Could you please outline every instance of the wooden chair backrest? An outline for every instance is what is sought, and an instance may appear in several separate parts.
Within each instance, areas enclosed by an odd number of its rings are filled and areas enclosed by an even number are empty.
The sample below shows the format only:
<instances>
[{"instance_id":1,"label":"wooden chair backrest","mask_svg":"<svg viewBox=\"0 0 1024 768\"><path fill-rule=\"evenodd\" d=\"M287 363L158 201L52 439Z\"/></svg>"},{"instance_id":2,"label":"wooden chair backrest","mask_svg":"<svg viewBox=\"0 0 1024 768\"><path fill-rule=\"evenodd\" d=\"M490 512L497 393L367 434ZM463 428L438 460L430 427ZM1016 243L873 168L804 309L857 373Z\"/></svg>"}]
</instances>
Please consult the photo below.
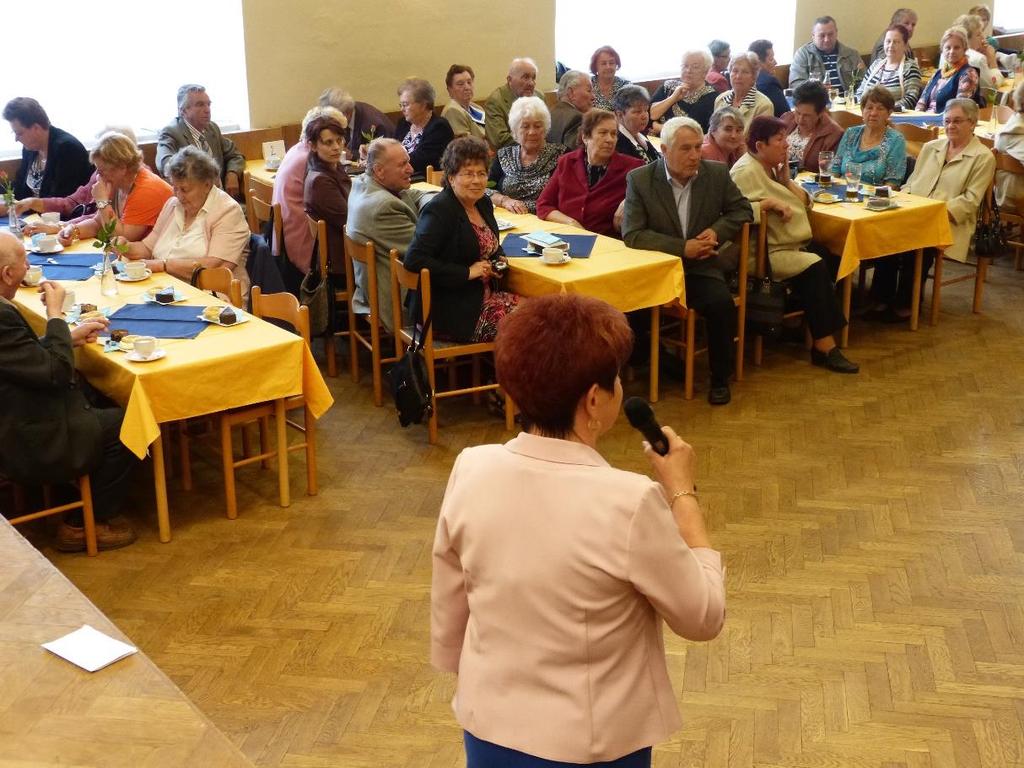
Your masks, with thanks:
<instances>
[{"instance_id":1,"label":"wooden chair backrest","mask_svg":"<svg viewBox=\"0 0 1024 768\"><path fill-rule=\"evenodd\" d=\"M414 323L422 322L430 313L431 303L430 276L429 268L417 273L406 269L399 258L397 251L392 250L390 254L391 272L391 284L393 321L396 334L404 327L401 297L401 289L415 291L419 288L420 296L420 317L414 318ZM425 341L427 345L432 345L432 329L429 329Z\"/></svg>"},{"instance_id":2,"label":"wooden chair backrest","mask_svg":"<svg viewBox=\"0 0 1024 768\"><path fill-rule=\"evenodd\" d=\"M845 130L850 127L862 125L863 121L862 117L845 110L837 110L830 113L831 118L841 127Z\"/></svg>"},{"instance_id":3,"label":"wooden chair backrest","mask_svg":"<svg viewBox=\"0 0 1024 768\"><path fill-rule=\"evenodd\" d=\"M253 286L251 290L251 303L252 313L256 316L264 319L269 318L283 321L291 325L309 346L310 342L310 331L308 307L300 304L298 300L293 294L285 292L269 294L263 294L259 286Z\"/></svg>"},{"instance_id":4,"label":"wooden chair backrest","mask_svg":"<svg viewBox=\"0 0 1024 768\"><path fill-rule=\"evenodd\" d=\"M344 232L344 242L346 261L346 271L347 285L355 287L354 262L358 262L364 265L367 278L367 301L370 307L370 316L371 322L379 321L379 301L376 250L374 241L367 241L364 245L351 237L346 226ZM397 258L398 252L392 248L388 256Z\"/></svg>"},{"instance_id":5,"label":"wooden chair backrest","mask_svg":"<svg viewBox=\"0 0 1024 768\"><path fill-rule=\"evenodd\" d=\"M767 265L767 226L768 212L762 208L759 221L757 223L757 236L755 264L755 277L762 278L766 275Z\"/></svg>"},{"instance_id":6,"label":"wooden chair backrest","mask_svg":"<svg viewBox=\"0 0 1024 768\"><path fill-rule=\"evenodd\" d=\"M328 249L326 224L325 221L314 219L307 214L307 220L311 234L316 239L318 256L319 263L321 271L321 275L328 275L329 250Z\"/></svg>"},{"instance_id":7,"label":"wooden chair backrest","mask_svg":"<svg viewBox=\"0 0 1024 768\"><path fill-rule=\"evenodd\" d=\"M1011 119L1015 111L1011 106L1003 105L999 105L995 107L996 120L1000 124L1005 124Z\"/></svg>"},{"instance_id":8,"label":"wooden chair backrest","mask_svg":"<svg viewBox=\"0 0 1024 768\"><path fill-rule=\"evenodd\" d=\"M998 150L993 150L996 162L996 170L1007 172L1013 174L1024 175L1024 165L1018 160L1008 153Z\"/></svg>"},{"instance_id":9,"label":"wooden chair backrest","mask_svg":"<svg viewBox=\"0 0 1024 768\"><path fill-rule=\"evenodd\" d=\"M938 138L939 132L938 127L924 127L906 123L899 123L894 126L905 138L907 154L915 158L919 155L921 148L923 144Z\"/></svg>"},{"instance_id":10,"label":"wooden chair backrest","mask_svg":"<svg viewBox=\"0 0 1024 768\"><path fill-rule=\"evenodd\" d=\"M238 308L242 307L241 283L238 279L234 278L230 268L223 267L207 268L200 272L197 281L196 287L204 291L214 291L228 297L229 303Z\"/></svg>"},{"instance_id":11,"label":"wooden chair backrest","mask_svg":"<svg viewBox=\"0 0 1024 768\"><path fill-rule=\"evenodd\" d=\"M443 186L444 172L437 168L436 171L432 165L427 165L425 173L425 179L427 183L438 186Z\"/></svg>"}]
</instances>

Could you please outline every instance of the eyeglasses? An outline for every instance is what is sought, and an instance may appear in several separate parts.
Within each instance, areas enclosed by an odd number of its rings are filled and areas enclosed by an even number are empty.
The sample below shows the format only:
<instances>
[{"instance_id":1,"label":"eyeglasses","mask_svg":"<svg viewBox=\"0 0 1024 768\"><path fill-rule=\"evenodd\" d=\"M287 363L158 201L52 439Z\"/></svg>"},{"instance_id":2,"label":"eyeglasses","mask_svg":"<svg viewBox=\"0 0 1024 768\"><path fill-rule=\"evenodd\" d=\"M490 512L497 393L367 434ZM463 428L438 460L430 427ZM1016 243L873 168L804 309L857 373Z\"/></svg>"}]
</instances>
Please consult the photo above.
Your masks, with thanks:
<instances>
[{"instance_id":1,"label":"eyeglasses","mask_svg":"<svg viewBox=\"0 0 1024 768\"><path fill-rule=\"evenodd\" d=\"M402 101L400 101L399 104L400 109L404 110L412 104L412 102Z\"/></svg>"}]
</instances>

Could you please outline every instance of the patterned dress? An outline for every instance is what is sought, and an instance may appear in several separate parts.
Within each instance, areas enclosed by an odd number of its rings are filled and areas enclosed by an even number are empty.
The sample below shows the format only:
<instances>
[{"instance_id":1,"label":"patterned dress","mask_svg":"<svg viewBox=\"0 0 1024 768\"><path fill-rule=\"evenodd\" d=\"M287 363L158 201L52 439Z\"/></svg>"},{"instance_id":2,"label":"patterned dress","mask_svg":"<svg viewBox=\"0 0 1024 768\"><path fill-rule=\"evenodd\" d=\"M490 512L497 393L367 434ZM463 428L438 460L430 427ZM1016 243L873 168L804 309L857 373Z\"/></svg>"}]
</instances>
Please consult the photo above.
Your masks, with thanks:
<instances>
[{"instance_id":1,"label":"patterned dress","mask_svg":"<svg viewBox=\"0 0 1024 768\"><path fill-rule=\"evenodd\" d=\"M568 149L564 145L549 143L543 146L534 162L526 166L522 165L520 157L521 146L515 144L499 149L490 169L489 180L494 183L494 190L506 196L523 202L531 213L536 213L536 201L556 168L558 159Z\"/></svg>"},{"instance_id":2,"label":"patterned dress","mask_svg":"<svg viewBox=\"0 0 1024 768\"><path fill-rule=\"evenodd\" d=\"M901 186L906 173L906 144L903 135L893 128L887 128L880 144L867 150L861 150L860 146L865 126L852 126L845 131L836 151L832 169L833 173L842 176L850 163L861 164L861 181L866 184L875 185L887 184L893 186Z\"/></svg>"},{"instance_id":3,"label":"patterned dress","mask_svg":"<svg viewBox=\"0 0 1024 768\"><path fill-rule=\"evenodd\" d=\"M518 307L520 296L509 292L492 290L490 279L484 281L484 296L478 321L472 338L473 342L488 342L496 340L499 322ZM489 260L499 249L498 237L487 225L479 226L474 223L472 225L479 245L481 260Z\"/></svg>"},{"instance_id":4,"label":"patterned dress","mask_svg":"<svg viewBox=\"0 0 1024 768\"><path fill-rule=\"evenodd\" d=\"M617 76L614 77L612 87L612 93L610 97L606 97L599 88L597 75L593 75L591 79L593 88L593 106L610 111L614 111L613 101L616 94L623 87L630 84L630 81L624 79Z\"/></svg>"}]
</instances>

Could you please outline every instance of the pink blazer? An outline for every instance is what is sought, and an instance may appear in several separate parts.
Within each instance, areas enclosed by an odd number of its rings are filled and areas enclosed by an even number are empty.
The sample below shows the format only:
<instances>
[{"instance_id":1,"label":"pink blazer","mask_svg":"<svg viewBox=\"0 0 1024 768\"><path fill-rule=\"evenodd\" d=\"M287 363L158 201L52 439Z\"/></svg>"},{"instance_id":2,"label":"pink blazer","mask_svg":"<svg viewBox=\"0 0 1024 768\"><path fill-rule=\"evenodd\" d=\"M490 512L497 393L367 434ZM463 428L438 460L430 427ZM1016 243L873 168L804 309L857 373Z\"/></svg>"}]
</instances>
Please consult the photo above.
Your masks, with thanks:
<instances>
[{"instance_id":1,"label":"pink blazer","mask_svg":"<svg viewBox=\"0 0 1024 768\"><path fill-rule=\"evenodd\" d=\"M712 639L724 623L724 574L719 553L707 548L689 549L681 537L660 486L645 476L612 468L597 452L582 444L523 433L504 445L486 445L463 450L454 465L440 513L433 550L431 657L436 668L459 673L455 709L459 724L479 738L549 760L585 763L611 760L665 739L682 724L665 662L662 620L678 635L695 640Z\"/></svg>"}]
</instances>

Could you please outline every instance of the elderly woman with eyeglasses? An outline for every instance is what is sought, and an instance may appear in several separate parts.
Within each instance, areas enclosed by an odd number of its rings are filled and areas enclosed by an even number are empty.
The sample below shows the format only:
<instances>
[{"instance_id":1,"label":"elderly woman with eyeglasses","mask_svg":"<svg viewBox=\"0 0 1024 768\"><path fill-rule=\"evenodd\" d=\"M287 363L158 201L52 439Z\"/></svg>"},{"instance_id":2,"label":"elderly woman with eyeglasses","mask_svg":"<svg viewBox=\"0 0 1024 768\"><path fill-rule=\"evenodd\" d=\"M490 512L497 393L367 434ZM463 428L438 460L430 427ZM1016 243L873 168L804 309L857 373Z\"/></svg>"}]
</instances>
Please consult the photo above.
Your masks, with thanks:
<instances>
[{"instance_id":1,"label":"elderly woman with eyeglasses","mask_svg":"<svg viewBox=\"0 0 1024 768\"><path fill-rule=\"evenodd\" d=\"M706 160L710 160L724 163L730 169L746 151L745 138L745 127L742 114L733 107L723 107L711 115L710 130L704 138L701 148L701 157Z\"/></svg>"},{"instance_id":2,"label":"elderly woman with eyeglasses","mask_svg":"<svg viewBox=\"0 0 1024 768\"><path fill-rule=\"evenodd\" d=\"M754 117L762 115L774 116L774 106L769 98L757 90L756 83L759 61L755 53L748 51L735 55L729 65L730 80L732 88L717 97L714 104L716 110L726 106L734 107L740 112L747 126Z\"/></svg>"},{"instance_id":3,"label":"elderly woman with eyeglasses","mask_svg":"<svg viewBox=\"0 0 1024 768\"><path fill-rule=\"evenodd\" d=\"M538 198L554 172L559 158L567 150L564 145L546 142L546 135L550 129L551 119L550 113L542 98L534 96L526 96L515 99L509 113L509 126L516 143L499 149L490 168L489 180L493 185L493 192L489 192L492 203L514 213L535 213Z\"/></svg>"},{"instance_id":4,"label":"elderly woman with eyeglasses","mask_svg":"<svg viewBox=\"0 0 1024 768\"><path fill-rule=\"evenodd\" d=\"M705 50L690 50L682 55L680 79L668 79L652 95L650 114L655 134L660 131L660 125L672 117L685 116L696 120L706 133L718 92L705 81L713 61L711 54Z\"/></svg>"},{"instance_id":5,"label":"elderly woman with eyeglasses","mask_svg":"<svg viewBox=\"0 0 1024 768\"><path fill-rule=\"evenodd\" d=\"M500 289L498 283L504 273L497 265L508 264L498 239L498 229L491 202L485 193L487 188L489 151L485 141L472 137L462 137L451 142L446 149L440 163L445 175L445 187L421 211L413 239L404 258L404 266L411 271L430 269L432 292L432 327L436 338L460 342L489 342L496 338L499 322L519 305L519 296Z\"/></svg>"},{"instance_id":6,"label":"elderly woman with eyeglasses","mask_svg":"<svg viewBox=\"0 0 1024 768\"><path fill-rule=\"evenodd\" d=\"M967 56L969 36L963 27L954 26L946 30L941 39L940 47L941 51L940 65L924 89L916 106L916 110L938 113L943 113L948 100L963 98L976 99L979 93L979 71L970 65Z\"/></svg>"},{"instance_id":7,"label":"elderly woman with eyeglasses","mask_svg":"<svg viewBox=\"0 0 1024 768\"><path fill-rule=\"evenodd\" d=\"M995 171L995 156L974 134L979 108L972 99L956 98L946 102L943 118L946 136L923 144L913 172L902 189L906 192L928 198L945 200L954 243L943 251L943 255L965 263L976 226L977 215ZM914 254L902 254L878 260L872 286L872 296L876 306L868 316L888 322L900 322L909 319L913 287ZM937 249L926 249L921 278L926 276L937 253Z\"/></svg>"},{"instance_id":8,"label":"elderly woman with eyeglasses","mask_svg":"<svg viewBox=\"0 0 1024 768\"><path fill-rule=\"evenodd\" d=\"M661 153L648 139L645 133L650 123L649 110L650 98L646 89L636 85L627 85L619 90L615 97L614 111L618 122L618 133L616 152L634 157L646 164L653 162L661 157Z\"/></svg>"},{"instance_id":9,"label":"elderly woman with eyeglasses","mask_svg":"<svg viewBox=\"0 0 1024 768\"><path fill-rule=\"evenodd\" d=\"M407 149L414 172L414 179L422 180L425 176L427 165L438 167L443 152L454 137L453 129L447 120L434 114L435 90L429 82L420 78L410 78L402 82L397 90L399 105L403 115L396 128L395 137Z\"/></svg>"},{"instance_id":10,"label":"elderly woman with eyeglasses","mask_svg":"<svg viewBox=\"0 0 1024 768\"><path fill-rule=\"evenodd\" d=\"M817 173L819 152L834 151L843 136L843 129L832 119L827 110L828 94L823 83L815 80L805 80L794 91L794 106L792 111L787 113L780 118L786 126L789 162L798 164L800 169Z\"/></svg>"}]
</instances>

